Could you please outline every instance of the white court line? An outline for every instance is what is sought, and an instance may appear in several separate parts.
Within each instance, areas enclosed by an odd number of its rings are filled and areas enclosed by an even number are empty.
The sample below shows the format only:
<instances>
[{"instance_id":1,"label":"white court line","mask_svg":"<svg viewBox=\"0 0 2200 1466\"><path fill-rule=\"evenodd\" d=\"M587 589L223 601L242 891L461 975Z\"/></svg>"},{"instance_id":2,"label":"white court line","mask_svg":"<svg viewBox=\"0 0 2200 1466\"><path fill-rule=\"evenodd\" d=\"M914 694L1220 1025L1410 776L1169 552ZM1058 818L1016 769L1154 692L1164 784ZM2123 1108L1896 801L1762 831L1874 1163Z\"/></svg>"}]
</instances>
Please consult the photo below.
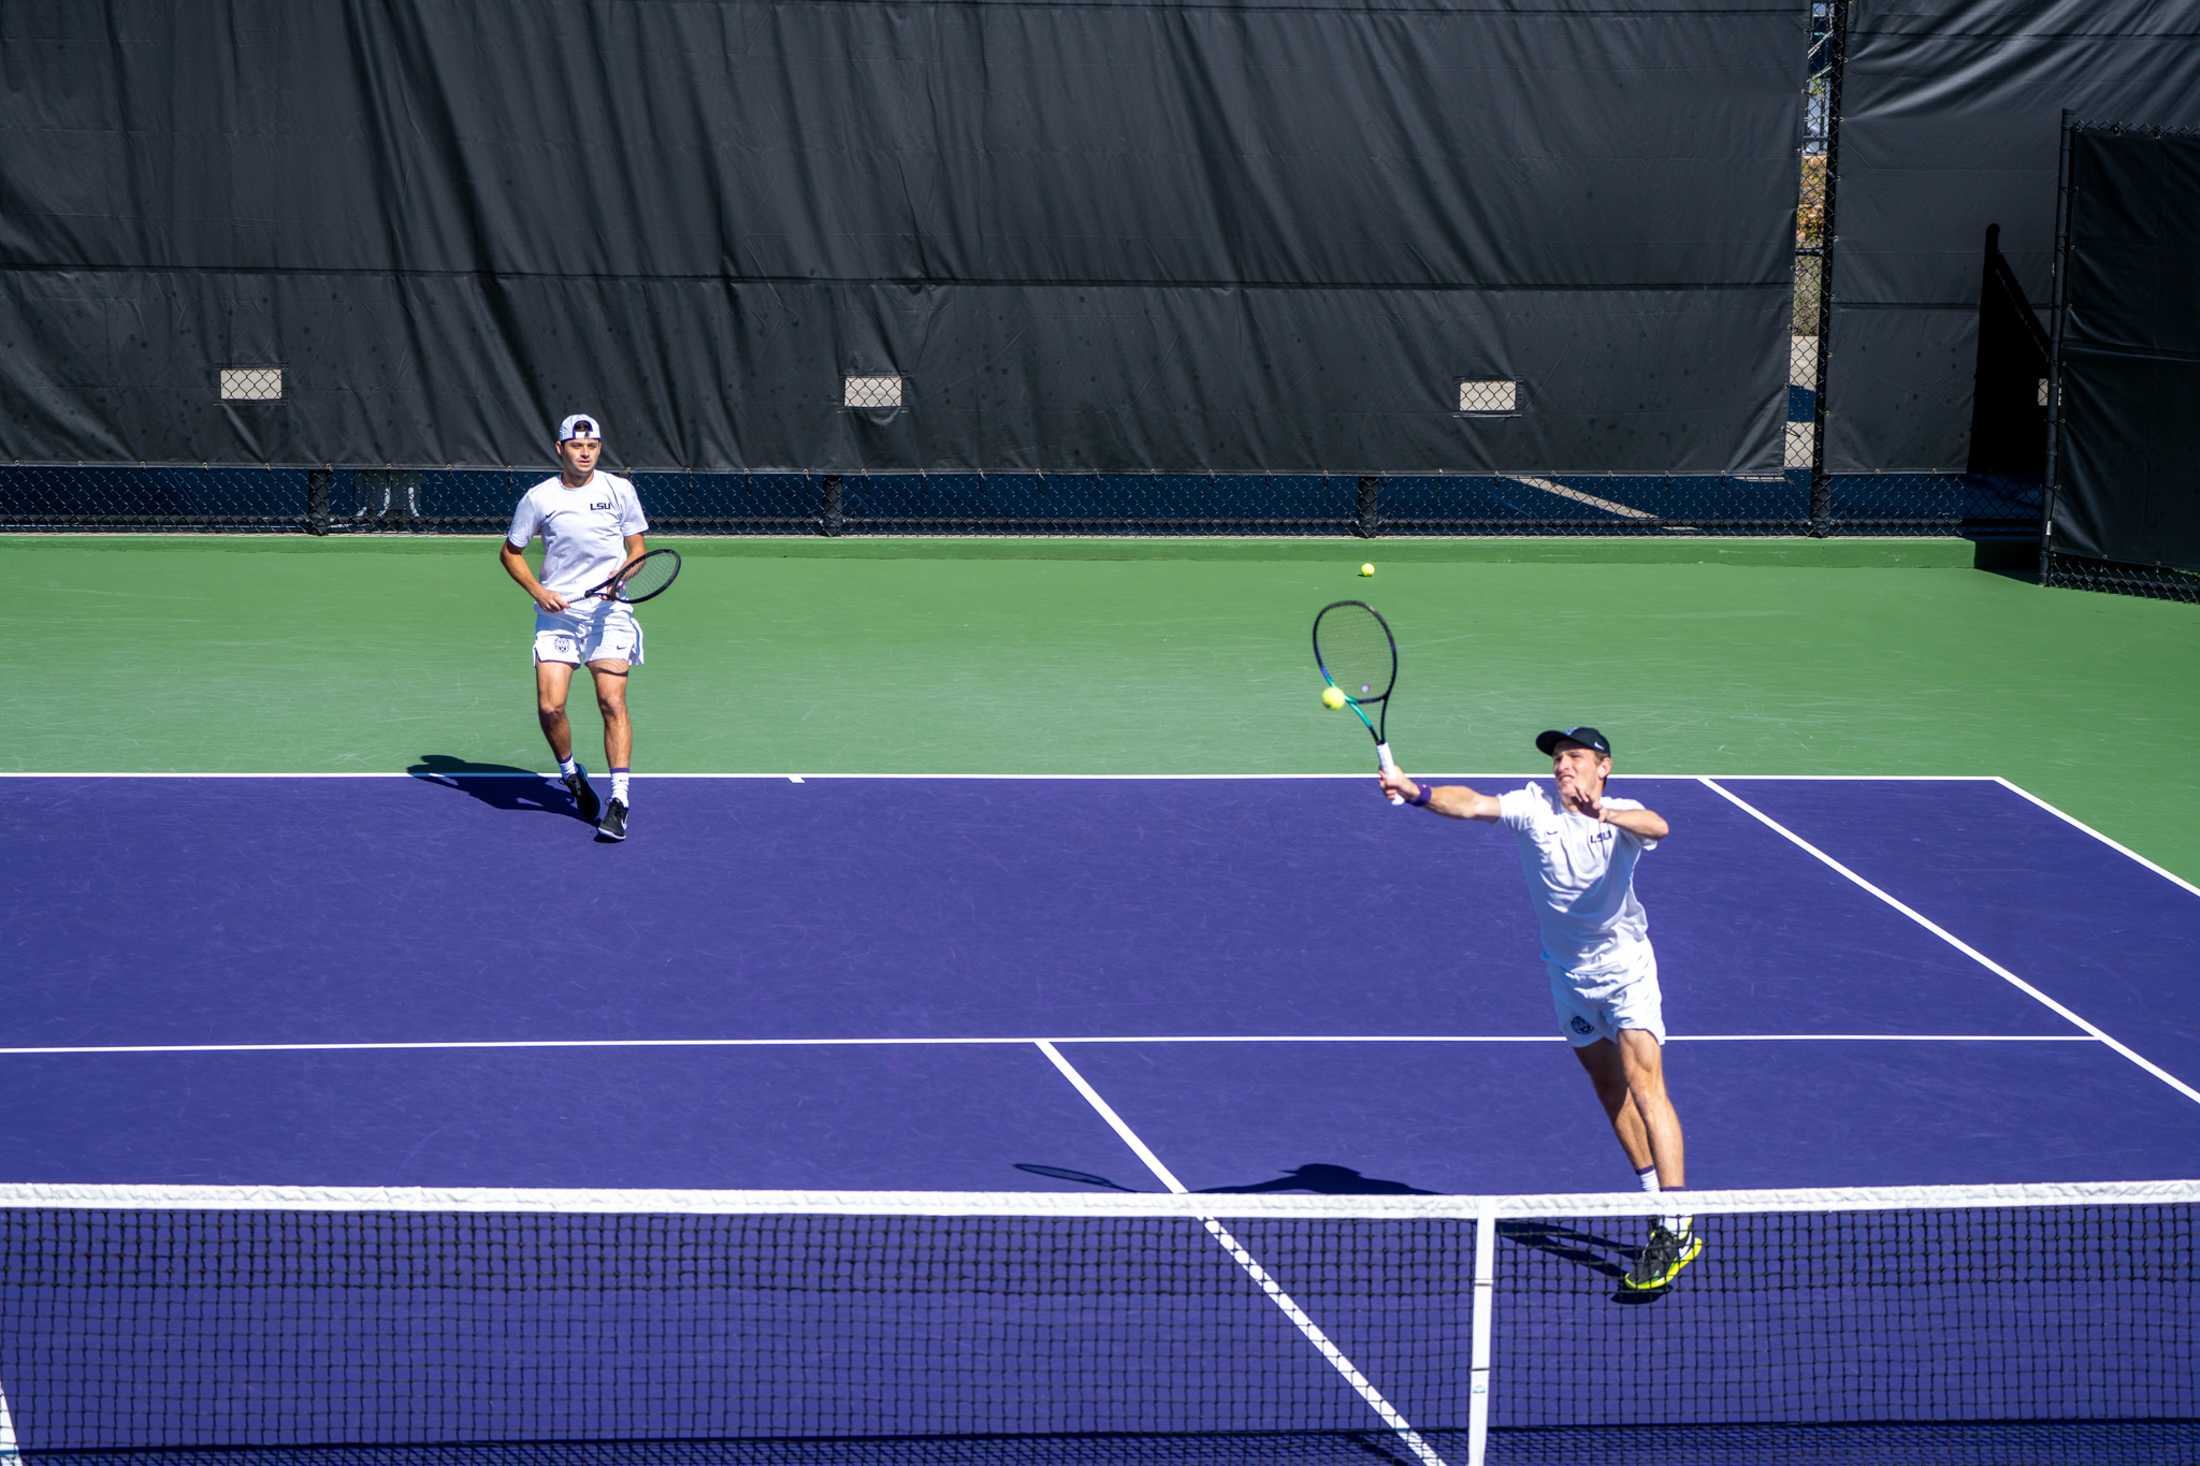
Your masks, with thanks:
<instances>
[{"instance_id":1,"label":"white court line","mask_svg":"<svg viewBox=\"0 0 2200 1466\"><path fill-rule=\"evenodd\" d=\"M1865 878L1707 777L1703 782L1722 797L1879 900L1893 908L2070 1023L2088 1033L2137 1066L2196 1103L2200 1103L2200 1091L2148 1059L2080 1015Z\"/></svg>"},{"instance_id":2,"label":"white court line","mask_svg":"<svg viewBox=\"0 0 2200 1466\"><path fill-rule=\"evenodd\" d=\"M1175 1194L1188 1194L1188 1190L1165 1164L1060 1052L1051 1041L1035 1040L1035 1046L1091 1106L1166 1189Z\"/></svg>"},{"instance_id":3,"label":"white court line","mask_svg":"<svg viewBox=\"0 0 2200 1466\"><path fill-rule=\"evenodd\" d=\"M2191 894L2200 896L2200 888L2050 803L2004 778L1996 777L1995 782L2058 819L2097 840Z\"/></svg>"},{"instance_id":4,"label":"white court line","mask_svg":"<svg viewBox=\"0 0 2200 1466\"><path fill-rule=\"evenodd\" d=\"M2001 783L2000 776L1992 775L1842 774L1741 773L1737 774L1706 773L1693 775L1679 774L1630 774L1623 770L1614 770L1614 782L1626 778L1689 779L1694 780L1715 779L1727 782L1749 781L1792 782L1846 782Z\"/></svg>"},{"instance_id":5,"label":"white court line","mask_svg":"<svg viewBox=\"0 0 2200 1466\"><path fill-rule=\"evenodd\" d=\"M1710 1035L1669 1034L1666 1043L1709 1042L1761 1043L1766 1042L1884 1042L1911 1043L1986 1043L2099 1042L2093 1034L2083 1033L2025 1034L1887 1034L1845 1033L1841 1034L1756 1034Z\"/></svg>"},{"instance_id":6,"label":"white court line","mask_svg":"<svg viewBox=\"0 0 2200 1466\"><path fill-rule=\"evenodd\" d=\"M1199 1219L1206 1230L1385 1423L1424 1466L1447 1466L1411 1425L1229 1231L1212 1215L1202 1215ZM1186 1195L1188 1191L1160 1159L1052 1044L1042 1040L1036 1046L1171 1194Z\"/></svg>"},{"instance_id":7,"label":"white court line","mask_svg":"<svg viewBox=\"0 0 2200 1466\"><path fill-rule=\"evenodd\" d=\"M940 1047L1062 1045L1331 1044L1546 1045L1566 1042L1562 1035L1352 1035L1178 1035L998 1036L854 1036L850 1037L348 1041L0 1046L0 1057L146 1054L663 1049L814 1047ZM1669 1035L1668 1043L1852 1042L1935 1043L1992 1043L2095 1042L2097 1036L2087 1033L2026 1034L1780 1033Z\"/></svg>"},{"instance_id":8,"label":"white court line","mask_svg":"<svg viewBox=\"0 0 2200 1466\"><path fill-rule=\"evenodd\" d=\"M12 1457L18 1453L19 1446L4 1392L0 1392L0 1456Z\"/></svg>"}]
</instances>

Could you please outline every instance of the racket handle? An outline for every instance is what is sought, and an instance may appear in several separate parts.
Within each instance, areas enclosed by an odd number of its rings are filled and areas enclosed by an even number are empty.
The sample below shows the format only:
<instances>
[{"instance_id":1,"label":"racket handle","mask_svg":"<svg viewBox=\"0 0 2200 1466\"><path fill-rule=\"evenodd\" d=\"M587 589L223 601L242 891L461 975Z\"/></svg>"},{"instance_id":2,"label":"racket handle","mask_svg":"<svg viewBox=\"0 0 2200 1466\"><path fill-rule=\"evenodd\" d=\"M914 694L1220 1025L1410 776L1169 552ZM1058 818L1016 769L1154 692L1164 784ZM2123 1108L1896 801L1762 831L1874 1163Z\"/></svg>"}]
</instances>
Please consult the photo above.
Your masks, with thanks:
<instances>
[{"instance_id":1,"label":"racket handle","mask_svg":"<svg viewBox=\"0 0 2200 1466\"><path fill-rule=\"evenodd\" d=\"M1378 742L1377 749L1380 769L1384 772L1394 774L1398 772L1390 747L1386 742ZM1389 802L1394 806L1402 806L1404 802L1403 796L1395 792L1388 794Z\"/></svg>"}]
</instances>

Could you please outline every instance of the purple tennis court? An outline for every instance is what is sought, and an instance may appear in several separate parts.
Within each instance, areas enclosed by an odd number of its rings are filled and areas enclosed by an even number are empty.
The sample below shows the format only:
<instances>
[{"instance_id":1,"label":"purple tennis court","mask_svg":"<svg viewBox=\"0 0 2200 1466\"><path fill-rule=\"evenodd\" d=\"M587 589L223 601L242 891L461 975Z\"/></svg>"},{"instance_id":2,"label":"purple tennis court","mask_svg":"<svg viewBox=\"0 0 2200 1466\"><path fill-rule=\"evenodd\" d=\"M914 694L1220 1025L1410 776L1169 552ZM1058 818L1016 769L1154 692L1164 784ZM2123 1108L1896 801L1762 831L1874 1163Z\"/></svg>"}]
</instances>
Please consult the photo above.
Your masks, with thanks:
<instances>
[{"instance_id":1,"label":"purple tennis court","mask_svg":"<svg viewBox=\"0 0 2200 1466\"><path fill-rule=\"evenodd\" d=\"M39 777L44 822L17 832L3 884L15 926L0 1100L16 1119L0 1177L18 1193L543 1192L891 1193L1048 1199L1214 1196L1205 1232L1165 1218L1118 1273L1171 1280L1096 1331L1095 1298L1050 1284L1061 1221L996 1220L1029 1283L926 1285L912 1314L863 1288L832 1317L794 1320L740 1283L669 1321L645 1302L781 1245L712 1232L625 1264L594 1314L528 1294L449 1326L440 1357L469 1385L446 1403L368 1411L340 1373L269 1405L261 1358L324 1346L385 1358L419 1327L415 1311L314 1315L305 1301L359 1284L314 1230L255 1238L295 1288L269 1331L266 1294L177 1304L180 1353L228 1361L180 1382L158 1358L121 1366L92 1309L59 1355L34 1353L71 1283L15 1258L16 1303L0 1316L0 1386L20 1448L786 1437L823 1413L835 1437L1191 1436L1256 1430L1260 1403L1288 1392L1287 1431L1372 1433L1367 1448L1425 1462L1467 1425L1476 1242L1410 1231L1377 1252L1411 1277L1335 1260L1335 1222L1267 1216L1274 1193L1376 1200L1620 1191L1632 1178L1551 1016L1511 841L1490 828L1400 816L1362 779L651 778L646 839L596 847L552 787L525 778ZM1619 784L1674 825L1639 875L1667 993L1668 1069L1698 1189L1774 1189L2174 1181L2200 1173L2200 1002L2190 986L2200 895L2000 781L1630 779ZM1781 1423L1751 1405L1747 1365L1838 1348L1863 1317L1916 1305L1896 1262L1836 1299L1777 1292L1745 1318L1714 1304L1725 1277L1773 1269L1781 1237L1738 1233L1654 1311L1612 1305L1621 1224L1551 1209L1494 1232L1495 1251L1544 1265L1550 1299L1497 1325L1498 1351L1566 1332L1585 1308L1639 1346L1685 1353L1732 1428ZM2114 1347L2113 1319L2159 1311L2159 1279L2109 1272L2052 1349L1997 1327L1999 1276L1975 1275L1985 1371L2032 1382L2031 1405L1978 1419L2190 1418L2193 1318L2161 1320L2163 1377L2058 1375L2056 1350ZM1103 1353L1096 1397L1036 1410L1016 1388L941 1406L942 1339L955 1336L1005 1381L1034 1337ZM706 1343L734 1336L748 1362L833 1356L867 1337L880 1405L783 1378L731 1405ZM478 1259L487 1211L380 1218L378 1248ZM490 1249L555 1281L573 1217L538 1217ZM1256 1381L1218 1421L1163 1384L1220 1371ZM1538 1421L1499 1389L1487 1460L1524 1459ZM956 1222L901 1219L895 1250L948 1258ZM2163 1247L2116 1222L2086 1249L2098 1261ZM1869 1390L1812 1407L1809 1421L1870 1425ZM162 1245L214 1254L233 1240L205 1219ZM511 1361L513 1339L558 1333L556 1356ZM87 1392L183 1405L71 1408Z\"/></svg>"},{"instance_id":2,"label":"purple tennis court","mask_svg":"<svg viewBox=\"0 0 2200 1466\"><path fill-rule=\"evenodd\" d=\"M36 797L55 817L16 833L5 893L18 914L0 1100L25 1120L5 1165L16 1181L1062 1190L1018 1162L1093 1172L1136 1190L1159 1184L1033 1041L1047 1038L1193 1188L1256 1184L1312 1164L1437 1192L1608 1190L1630 1178L1555 1030L1510 841L1490 828L1398 816L1360 780L652 779L649 839L598 850L539 786L522 780L41 778ZM1673 1082L1702 1185L1749 1187L2182 1177L2200 1164L2200 1001L2190 982L2200 897L1996 782L1625 780L1675 824L1639 878L1667 988Z\"/></svg>"}]
</instances>

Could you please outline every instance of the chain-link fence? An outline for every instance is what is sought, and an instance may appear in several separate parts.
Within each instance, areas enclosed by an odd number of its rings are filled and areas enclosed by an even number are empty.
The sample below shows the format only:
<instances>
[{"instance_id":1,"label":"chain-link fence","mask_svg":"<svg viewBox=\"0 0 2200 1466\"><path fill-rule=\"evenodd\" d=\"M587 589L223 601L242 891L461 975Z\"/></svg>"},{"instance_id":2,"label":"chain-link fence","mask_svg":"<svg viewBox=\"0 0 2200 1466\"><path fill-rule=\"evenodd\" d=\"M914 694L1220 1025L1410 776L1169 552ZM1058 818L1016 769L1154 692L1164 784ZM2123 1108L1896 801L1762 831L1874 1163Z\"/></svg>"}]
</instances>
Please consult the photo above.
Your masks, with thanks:
<instances>
[{"instance_id":1,"label":"chain-link fence","mask_svg":"<svg viewBox=\"0 0 2200 1466\"><path fill-rule=\"evenodd\" d=\"M724 474L640 471L631 475L654 526L666 533L767 535L960 534L1043 535L1805 535L2004 535L2033 532L2039 512L2037 486L1954 475L1835 477L1818 494L1807 471L1759 478L1633 475L1366 475ZM27 466L0 466L0 531L115 531L492 533L507 527L517 498L549 469L490 470Z\"/></svg>"},{"instance_id":2,"label":"chain-link fence","mask_svg":"<svg viewBox=\"0 0 2200 1466\"><path fill-rule=\"evenodd\" d=\"M2200 604L2200 574L2172 567L2109 562L2050 551L2041 557L2040 577L2043 584L2063 588L2102 591Z\"/></svg>"}]
</instances>

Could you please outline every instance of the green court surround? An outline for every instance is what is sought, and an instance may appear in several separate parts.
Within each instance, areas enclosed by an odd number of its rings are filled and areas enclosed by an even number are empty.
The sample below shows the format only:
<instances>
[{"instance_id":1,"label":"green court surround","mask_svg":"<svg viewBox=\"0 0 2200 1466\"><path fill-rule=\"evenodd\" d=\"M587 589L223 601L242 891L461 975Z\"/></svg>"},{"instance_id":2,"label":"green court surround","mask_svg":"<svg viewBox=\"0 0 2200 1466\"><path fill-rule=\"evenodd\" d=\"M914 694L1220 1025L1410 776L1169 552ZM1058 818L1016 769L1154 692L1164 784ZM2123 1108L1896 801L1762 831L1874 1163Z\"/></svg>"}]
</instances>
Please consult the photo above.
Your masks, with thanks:
<instances>
[{"instance_id":1,"label":"green court surround","mask_svg":"<svg viewBox=\"0 0 2200 1466\"><path fill-rule=\"evenodd\" d=\"M1959 540L1196 540L660 539L689 558L679 586L643 611L650 660L634 684L638 772L1300 773L1371 768L1371 748L1354 720L1319 707L1306 629L1325 600L1362 596L1389 616L1403 648L1391 739L1409 770L1534 774L1530 734L1548 725L1592 721L1613 735L1621 772L2002 775L2189 879L2200 879L2200 781L2188 763L2200 714L2200 613L2185 605L2051 589L1974 567L1974 546ZM18 619L0 657L12 711L4 771L400 771L429 757L540 769L548 759L532 720L527 601L495 564L495 538L182 537L0 536L0 570L39 616ZM574 715L584 760L600 767L597 719L584 693Z\"/></svg>"}]
</instances>

